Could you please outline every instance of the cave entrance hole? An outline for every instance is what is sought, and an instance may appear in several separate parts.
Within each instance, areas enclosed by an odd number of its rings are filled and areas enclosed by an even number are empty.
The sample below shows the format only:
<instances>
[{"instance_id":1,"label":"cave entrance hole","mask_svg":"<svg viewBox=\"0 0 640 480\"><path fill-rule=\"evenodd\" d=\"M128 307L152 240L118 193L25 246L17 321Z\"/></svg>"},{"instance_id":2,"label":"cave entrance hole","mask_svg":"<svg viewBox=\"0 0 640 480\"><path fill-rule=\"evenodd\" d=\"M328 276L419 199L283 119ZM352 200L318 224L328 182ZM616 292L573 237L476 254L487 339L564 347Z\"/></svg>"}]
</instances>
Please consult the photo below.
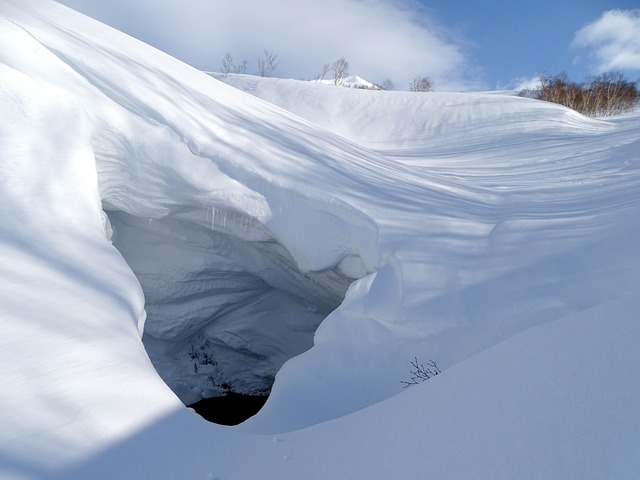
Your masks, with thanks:
<instances>
[{"instance_id":1,"label":"cave entrance hole","mask_svg":"<svg viewBox=\"0 0 640 480\"><path fill-rule=\"evenodd\" d=\"M238 213L224 212L213 213L211 223L194 221L187 212L181 217L176 215L151 220L116 211L107 211L113 242L137 277L144 292L147 317L143 338L145 348L158 373L185 405L190 406L207 420L226 425L238 424L257 413L268 397L277 372L285 361L311 348L316 329L328 314L340 305L353 278L347 276L338 267L319 272L302 272L286 249L270 235L264 226Z\"/></svg>"},{"instance_id":2,"label":"cave entrance hole","mask_svg":"<svg viewBox=\"0 0 640 480\"><path fill-rule=\"evenodd\" d=\"M268 398L268 394L262 395L248 395L231 392L228 392L223 396L204 398L193 404L187 406L194 409L199 415L210 422L222 425L233 426L239 424L258 413L264 405Z\"/></svg>"}]
</instances>

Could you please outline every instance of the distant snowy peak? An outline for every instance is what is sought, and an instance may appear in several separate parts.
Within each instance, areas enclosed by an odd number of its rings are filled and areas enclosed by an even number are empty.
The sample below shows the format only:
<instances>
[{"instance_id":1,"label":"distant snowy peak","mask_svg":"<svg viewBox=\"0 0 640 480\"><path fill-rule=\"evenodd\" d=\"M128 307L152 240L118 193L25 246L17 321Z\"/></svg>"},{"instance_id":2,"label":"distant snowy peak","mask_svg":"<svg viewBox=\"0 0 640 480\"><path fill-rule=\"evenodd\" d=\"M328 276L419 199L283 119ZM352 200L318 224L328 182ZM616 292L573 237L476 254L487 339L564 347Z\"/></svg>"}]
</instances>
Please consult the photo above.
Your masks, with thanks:
<instances>
[{"instance_id":1,"label":"distant snowy peak","mask_svg":"<svg viewBox=\"0 0 640 480\"><path fill-rule=\"evenodd\" d=\"M339 86L350 88L364 89L375 90L381 90L381 87L360 77L356 75L349 75L343 79L339 82ZM321 79L313 80L314 82L324 84L331 85L335 85L336 81L330 78L328 79Z\"/></svg>"}]
</instances>

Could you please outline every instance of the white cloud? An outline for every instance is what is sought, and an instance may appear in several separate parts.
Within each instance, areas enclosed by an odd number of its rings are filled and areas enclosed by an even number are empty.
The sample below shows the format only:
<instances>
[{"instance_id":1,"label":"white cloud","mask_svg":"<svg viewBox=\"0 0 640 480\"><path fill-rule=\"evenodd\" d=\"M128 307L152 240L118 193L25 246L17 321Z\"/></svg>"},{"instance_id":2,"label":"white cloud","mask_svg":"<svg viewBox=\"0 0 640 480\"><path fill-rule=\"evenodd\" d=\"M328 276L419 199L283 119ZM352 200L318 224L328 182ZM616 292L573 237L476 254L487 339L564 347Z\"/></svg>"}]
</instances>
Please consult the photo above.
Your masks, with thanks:
<instances>
[{"instance_id":1,"label":"white cloud","mask_svg":"<svg viewBox=\"0 0 640 480\"><path fill-rule=\"evenodd\" d=\"M640 8L631 10L610 10L605 12L596 20L577 31L571 44L572 48L585 50L591 63L589 68L598 73L615 70L627 70L636 71L640 70Z\"/></svg>"},{"instance_id":2,"label":"white cloud","mask_svg":"<svg viewBox=\"0 0 640 480\"><path fill-rule=\"evenodd\" d=\"M517 77L505 84L498 84L497 89L500 90L511 90L519 92L523 90L533 90L537 89L540 85L540 78L539 74L536 74L531 77Z\"/></svg>"},{"instance_id":3,"label":"white cloud","mask_svg":"<svg viewBox=\"0 0 640 480\"><path fill-rule=\"evenodd\" d=\"M255 71L257 60L264 48L279 55L280 64L274 75L295 78L310 78L319 72L323 65L344 56L351 63L351 72L376 83L390 77L398 89L406 89L410 81L418 75L426 75L433 79L437 90L458 90L478 87L472 80L476 72L463 47L464 41L433 22L424 8L415 0L276 0L266 2L259 0L157 0L153 2L146 0L58 0L63 3L128 33L167 52L200 69L219 70L222 58L227 51L238 61L246 59L248 72Z\"/></svg>"}]
</instances>

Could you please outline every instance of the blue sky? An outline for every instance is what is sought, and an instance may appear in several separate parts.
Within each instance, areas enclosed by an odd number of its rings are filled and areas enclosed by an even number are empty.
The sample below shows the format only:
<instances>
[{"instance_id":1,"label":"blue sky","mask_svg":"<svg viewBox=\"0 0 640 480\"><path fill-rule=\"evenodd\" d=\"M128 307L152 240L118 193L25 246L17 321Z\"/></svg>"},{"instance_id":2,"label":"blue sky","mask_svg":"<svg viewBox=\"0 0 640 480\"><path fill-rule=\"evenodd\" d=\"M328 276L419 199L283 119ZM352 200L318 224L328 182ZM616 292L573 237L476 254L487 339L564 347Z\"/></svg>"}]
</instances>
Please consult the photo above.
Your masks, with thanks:
<instances>
[{"instance_id":1,"label":"blue sky","mask_svg":"<svg viewBox=\"0 0 640 480\"><path fill-rule=\"evenodd\" d=\"M255 73L257 60L265 49L278 55L280 63L273 76L308 79L316 76L323 66L343 56L351 63L351 72L377 83L389 77L398 90L407 89L408 83L418 75L430 76L438 90L479 90L518 87L542 71L553 74L565 71L575 80L606 70L620 70L635 81L640 75L640 0L537 0L533 2L458 0L272 0L113 0L59 0L65 4L161 49L200 69L218 71L224 54L230 52L238 64L247 59L247 73Z\"/></svg>"},{"instance_id":2,"label":"blue sky","mask_svg":"<svg viewBox=\"0 0 640 480\"><path fill-rule=\"evenodd\" d=\"M489 88L507 85L520 77L530 77L537 72L559 73L564 70L575 80L581 80L588 75L599 72L592 68L584 50L571 45L577 31L586 25L597 20L604 11L616 9L627 10L640 7L640 0L605 1L601 0L538 0L531 2L520 2L516 0L494 0L487 2L460 0L453 2L446 0L422 0L424 4L439 22L456 31L470 42L468 55L481 66ZM634 80L640 77L640 64L636 64L636 70L626 69L625 73ZM640 48L640 29L635 31L636 48Z\"/></svg>"}]
</instances>

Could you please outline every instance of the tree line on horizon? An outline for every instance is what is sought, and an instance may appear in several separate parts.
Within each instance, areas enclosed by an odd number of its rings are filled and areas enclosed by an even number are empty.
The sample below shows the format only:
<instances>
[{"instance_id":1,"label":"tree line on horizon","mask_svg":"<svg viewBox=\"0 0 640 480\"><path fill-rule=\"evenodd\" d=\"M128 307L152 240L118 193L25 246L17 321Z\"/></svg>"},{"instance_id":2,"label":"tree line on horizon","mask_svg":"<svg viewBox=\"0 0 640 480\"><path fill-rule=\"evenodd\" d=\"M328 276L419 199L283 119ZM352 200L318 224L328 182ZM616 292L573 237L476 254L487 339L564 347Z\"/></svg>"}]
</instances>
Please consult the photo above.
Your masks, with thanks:
<instances>
[{"instance_id":1,"label":"tree line on horizon","mask_svg":"<svg viewBox=\"0 0 640 480\"><path fill-rule=\"evenodd\" d=\"M324 64L320 72L311 79L317 82L324 80L329 76L335 85L342 85L349 74L350 63L343 56L332 63ZM278 55L264 48L263 55L257 59L257 70L259 75L263 77L270 77L276 69L279 64ZM246 72L247 64L246 59L237 65L231 55L228 51L224 56L222 60L220 73L226 76L230 74L242 74ZM409 85L409 91L416 92L429 92L434 90L434 83L429 77L423 76L417 76ZM382 90L394 90L394 85L391 79L387 78L379 84L375 84L375 89Z\"/></svg>"},{"instance_id":2,"label":"tree line on horizon","mask_svg":"<svg viewBox=\"0 0 640 480\"><path fill-rule=\"evenodd\" d=\"M640 91L638 87L640 82L633 82L625 79L621 72L609 72L589 77L583 82L575 82L569 79L565 71L554 76L544 73L538 74L539 86L533 89L526 89L520 92L520 96L524 96L550 102L561 104L588 116L609 116L632 112L640 103Z\"/></svg>"},{"instance_id":3,"label":"tree line on horizon","mask_svg":"<svg viewBox=\"0 0 640 480\"><path fill-rule=\"evenodd\" d=\"M630 112L636 109L640 103L640 80L634 82L626 80L621 72L609 72L589 77L583 82L571 81L565 71L554 76L544 73L538 74L539 86L535 88L522 90L518 95L541 100L561 104L588 116L611 116ZM342 85L349 74L350 63L343 56L332 63L324 64L320 72L308 80L319 82L329 78L334 85ZM263 55L257 59L257 73L263 77L270 77L279 65L278 55L264 48ZM247 60L236 64L231 54L226 52L221 64L221 73L225 75L246 73ZM428 76L418 76L407 86L410 92L429 92L435 90L433 81ZM393 90L395 86L391 79L387 78L379 84L374 83L374 90Z\"/></svg>"}]
</instances>

